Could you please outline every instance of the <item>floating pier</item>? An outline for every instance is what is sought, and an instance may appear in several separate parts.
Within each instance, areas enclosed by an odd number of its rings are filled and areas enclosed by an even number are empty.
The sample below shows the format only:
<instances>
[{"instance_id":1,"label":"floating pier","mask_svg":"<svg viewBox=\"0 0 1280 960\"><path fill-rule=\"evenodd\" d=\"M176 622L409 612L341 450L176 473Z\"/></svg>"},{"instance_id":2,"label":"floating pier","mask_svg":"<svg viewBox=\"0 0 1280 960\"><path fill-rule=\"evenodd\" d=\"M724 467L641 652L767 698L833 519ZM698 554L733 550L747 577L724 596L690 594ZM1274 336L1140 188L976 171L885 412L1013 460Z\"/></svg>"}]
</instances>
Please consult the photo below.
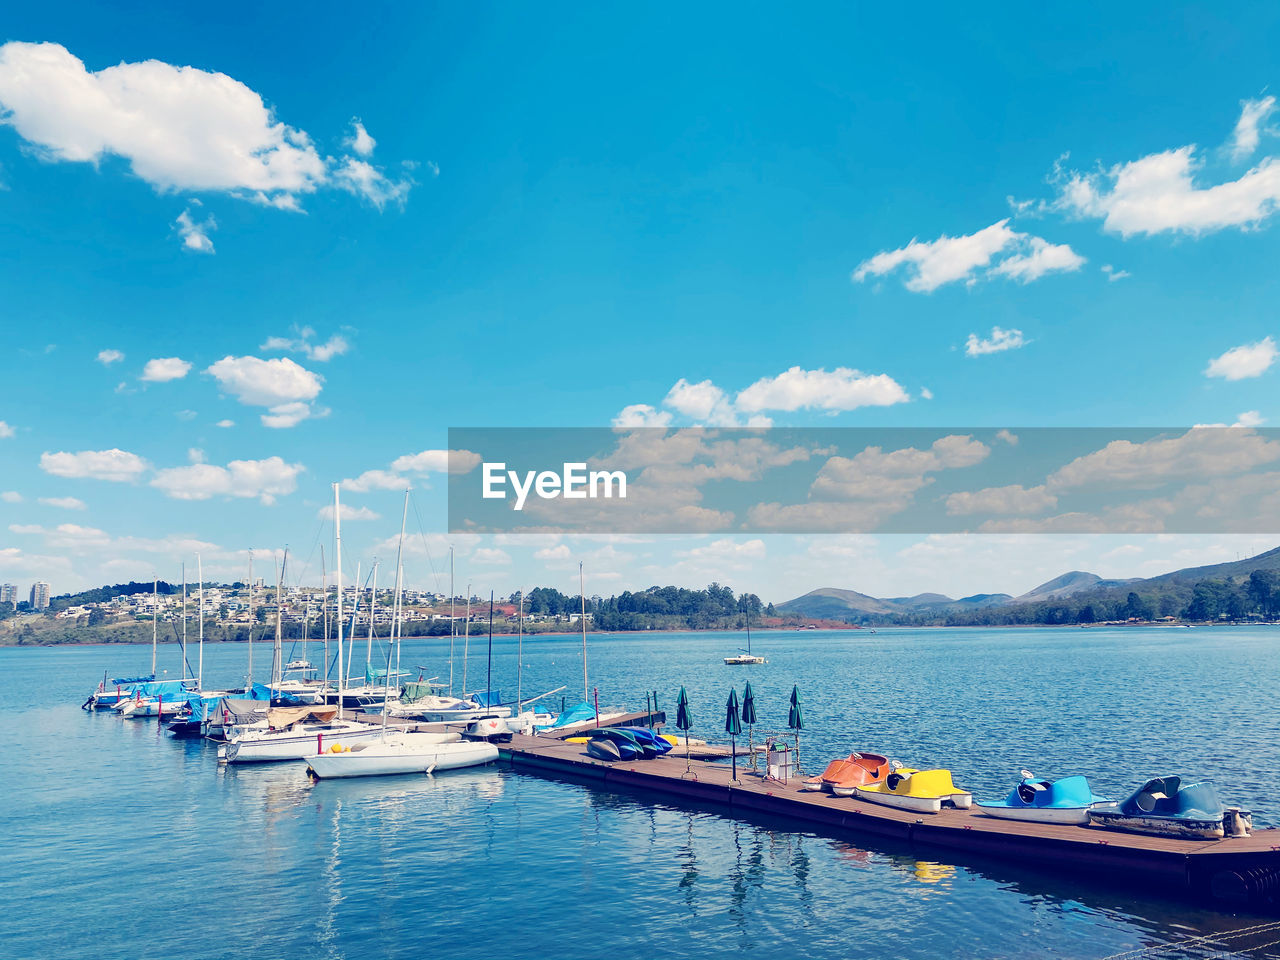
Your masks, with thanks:
<instances>
[{"instance_id":1,"label":"floating pier","mask_svg":"<svg viewBox=\"0 0 1280 960\"><path fill-rule=\"evenodd\" d=\"M1026 823L988 817L969 810L945 809L937 814L920 814L821 792L803 791L800 777L785 783L739 769L736 784L729 765L684 759L682 746L657 759L608 763L587 756L583 746L549 738L514 735L510 743L499 745L500 756L519 772L568 779L666 801L716 806L744 816L760 815L794 823L796 828L839 837L881 838L965 859L1013 861L1017 866L1058 873L1104 875L1107 879L1144 892L1187 897L1206 902L1275 910L1280 904L1280 829L1255 829L1249 837L1204 841L1145 836L1095 827Z\"/></svg>"}]
</instances>

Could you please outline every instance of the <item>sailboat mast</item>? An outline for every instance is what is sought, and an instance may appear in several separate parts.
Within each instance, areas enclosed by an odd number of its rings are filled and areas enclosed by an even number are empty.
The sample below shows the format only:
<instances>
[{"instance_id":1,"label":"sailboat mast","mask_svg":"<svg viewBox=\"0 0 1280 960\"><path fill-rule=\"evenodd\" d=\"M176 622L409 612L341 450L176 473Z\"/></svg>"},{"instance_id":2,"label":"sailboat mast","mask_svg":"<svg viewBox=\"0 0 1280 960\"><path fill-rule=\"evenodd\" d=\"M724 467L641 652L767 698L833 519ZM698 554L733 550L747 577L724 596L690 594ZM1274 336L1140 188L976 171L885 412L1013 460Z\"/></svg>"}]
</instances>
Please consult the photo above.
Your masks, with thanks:
<instances>
[{"instance_id":1,"label":"sailboat mast","mask_svg":"<svg viewBox=\"0 0 1280 960\"><path fill-rule=\"evenodd\" d=\"M253 683L253 628L254 624L253 613L253 593L254 589L253 572L253 551L249 550L248 594L248 663L246 679L246 695L251 691Z\"/></svg>"},{"instance_id":2,"label":"sailboat mast","mask_svg":"<svg viewBox=\"0 0 1280 960\"><path fill-rule=\"evenodd\" d=\"M347 655L347 684L351 685L351 673L354 661L354 643L358 619L358 609L361 592L360 583L361 562L358 560L356 575L354 582L355 590L355 598L353 602L352 620L348 642Z\"/></svg>"},{"instance_id":3,"label":"sailboat mast","mask_svg":"<svg viewBox=\"0 0 1280 960\"><path fill-rule=\"evenodd\" d=\"M185 560L182 563L182 579L183 583L182 592L182 678L184 682L187 678L187 661L186 656L187 642L187 585L185 571Z\"/></svg>"},{"instance_id":4,"label":"sailboat mast","mask_svg":"<svg viewBox=\"0 0 1280 960\"><path fill-rule=\"evenodd\" d=\"M449 697L453 697L454 649L456 637L456 623L455 596L456 592L454 580L454 549L451 544L450 549L450 624L451 628L450 651L450 664Z\"/></svg>"},{"instance_id":5,"label":"sailboat mast","mask_svg":"<svg viewBox=\"0 0 1280 960\"><path fill-rule=\"evenodd\" d=\"M151 674L154 681L156 676L156 665L158 634L158 578L153 573L153 646L152 651Z\"/></svg>"},{"instance_id":6,"label":"sailboat mast","mask_svg":"<svg viewBox=\"0 0 1280 960\"><path fill-rule=\"evenodd\" d=\"M372 581L369 611L369 626L367 640L366 671L371 666L372 644L374 633L374 624L376 607L377 574L379 562L375 557L372 573Z\"/></svg>"},{"instance_id":7,"label":"sailboat mast","mask_svg":"<svg viewBox=\"0 0 1280 960\"><path fill-rule=\"evenodd\" d=\"M750 615L751 611L750 602L748 599L746 609L746 621L747 643L747 650L748 656L751 656L751 645L750 622Z\"/></svg>"},{"instance_id":8,"label":"sailboat mast","mask_svg":"<svg viewBox=\"0 0 1280 960\"><path fill-rule=\"evenodd\" d=\"M277 579L275 599L277 611L273 658L272 685L276 692L276 696L280 696L280 689L282 682L282 613L283 606L282 585L285 563L287 563L287 547L277 572Z\"/></svg>"},{"instance_id":9,"label":"sailboat mast","mask_svg":"<svg viewBox=\"0 0 1280 960\"><path fill-rule=\"evenodd\" d=\"M523 615L524 593L522 587L519 593L519 601L518 620L519 626L517 676L517 716L522 710L522 667Z\"/></svg>"},{"instance_id":10,"label":"sailboat mast","mask_svg":"<svg viewBox=\"0 0 1280 960\"><path fill-rule=\"evenodd\" d=\"M489 623L488 638L488 657L486 687L486 704L490 703L492 688L491 682L492 666L492 652L493 630L494 608L494 594L491 589L491 597Z\"/></svg>"},{"instance_id":11,"label":"sailboat mast","mask_svg":"<svg viewBox=\"0 0 1280 960\"><path fill-rule=\"evenodd\" d=\"M398 678L400 667L400 639L402 632L403 600L403 568L402 563L403 545L407 520L407 512L410 490L407 486L405 492L402 511L402 524L397 548L396 571L396 594L395 615L393 621L393 627L395 635L396 656L395 665Z\"/></svg>"},{"instance_id":12,"label":"sailboat mast","mask_svg":"<svg viewBox=\"0 0 1280 960\"><path fill-rule=\"evenodd\" d=\"M583 564L580 560L580 589L581 611L580 617L582 638L582 650L584 685L583 703L589 702L588 692L589 694L587 660L587 644L585 620L585 596L584 583Z\"/></svg>"},{"instance_id":13,"label":"sailboat mast","mask_svg":"<svg viewBox=\"0 0 1280 960\"><path fill-rule=\"evenodd\" d=\"M464 699L467 695L468 660L469 654L469 630L471 598L471 584L468 582L465 612L464 637L464 655L463 688L462 692Z\"/></svg>"},{"instance_id":14,"label":"sailboat mast","mask_svg":"<svg viewBox=\"0 0 1280 960\"><path fill-rule=\"evenodd\" d=\"M328 656L329 622L327 596L327 569L325 565L324 548L321 544L322 585L323 657L323 663L325 667L325 672L322 683L327 703L327 692L329 680L329 660Z\"/></svg>"},{"instance_id":15,"label":"sailboat mast","mask_svg":"<svg viewBox=\"0 0 1280 960\"><path fill-rule=\"evenodd\" d=\"M199 581L198 592L198 614L199 618L198 625L199 648L198 663L198 689L203 691L203 644L204 622L204 600L202 566L201 554L197 554L198 577Z\"/></svg>"},{"instance_id":16,"label":"sailboat mast","mask_svg":"<svg viewBox=\"0 0 1280 960\"><path fill-rule=\"evenodd\" d=\"M338 666L338 718L343 720L344 677L342 659L343 624L342 619L342 585L340 517L339 485L336 481L333 485L334 496L335 563L336 567L335 575L337 595L336 618L336 633Z\"/></svg>"}]
</instances>

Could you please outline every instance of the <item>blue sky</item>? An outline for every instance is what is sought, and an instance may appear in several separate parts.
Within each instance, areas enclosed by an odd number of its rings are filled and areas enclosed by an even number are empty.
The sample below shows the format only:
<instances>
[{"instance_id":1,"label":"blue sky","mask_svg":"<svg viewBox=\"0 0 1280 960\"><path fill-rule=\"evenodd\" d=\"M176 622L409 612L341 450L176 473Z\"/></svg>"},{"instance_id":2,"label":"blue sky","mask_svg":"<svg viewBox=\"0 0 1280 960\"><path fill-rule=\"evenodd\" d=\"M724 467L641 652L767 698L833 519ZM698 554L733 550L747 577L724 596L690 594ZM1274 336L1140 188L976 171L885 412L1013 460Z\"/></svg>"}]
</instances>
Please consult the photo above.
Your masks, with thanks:
<instances>
[{"instance_id":1,"label":"blue sky","mask_svg":"<svg viewBox=\"0 0 1280 960\"><path fill-rule=\"evenodd\" d=\"M622 415L675 425L767 418L782 425L1101 426L1276 422L1275 383L1280 117L1273 111L1280 10L1260 3L1225 16L1210 6L971 14L724 5L665 11L606 4L557 17L529 6L395 8L354 17L348 6L221 5L216 8L48 4L9 13L0 63L0 275L7 339L0 404L0 579L49 578L56 590L174 571L199 548L215 575L237 569L243 550L314 546L329 485L444 446L448 426L606 426ZM875 593L1026 589L1070 566L1131 575L1273 545L1264 538L990 538L965 542L969 562L922 538L685 538L644 541L459 541L470 580L499 590L564 581L585 557L602 592L677 578L694 586L714 577L778 601L829 581ZM399 492L373 488L345 500L380 517L346 524L347 555L368 561L398 527ZM438 570L445 549L443 479L428 457L404 463ZM424 556L409 579L434 583ZM48 458L116 450L129 457Z\"/></svg>"}]
</instances>

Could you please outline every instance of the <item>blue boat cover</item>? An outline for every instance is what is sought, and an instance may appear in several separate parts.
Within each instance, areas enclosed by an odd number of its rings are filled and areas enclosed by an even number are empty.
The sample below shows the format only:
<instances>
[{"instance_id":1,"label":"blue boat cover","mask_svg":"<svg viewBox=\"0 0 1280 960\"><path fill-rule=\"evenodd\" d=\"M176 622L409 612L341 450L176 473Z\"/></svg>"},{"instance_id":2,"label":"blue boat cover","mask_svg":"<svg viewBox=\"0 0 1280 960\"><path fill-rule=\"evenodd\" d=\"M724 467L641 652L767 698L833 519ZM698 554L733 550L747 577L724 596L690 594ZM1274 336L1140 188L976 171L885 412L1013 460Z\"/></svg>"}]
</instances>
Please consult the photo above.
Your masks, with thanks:
<instances>
[{"instance_id":1,"label":"blue boat cover","mask_svg":"<svg viewBox=\"0 0 1280 960\"><path fill-rule=\"evenodd\" d=\"M586 702L581 702L561 713L554 723L544 729L555 729L595 720L596 714L594 708Z\"/></svg>"},{"instance_id":2,"label":"blue boat cover","mask_svg":"<svg viewBox=\"0 0 1280 960\"><path fill-rule=\"evenodd\" d=\"M1124 815L1140 817L1165 817L1183 819L1199 819L1214 820L1221 819L1224 813L1224 806L1213 784L1207 781L1182 786L1180 777L1170 776L1150 780L1122 803L1120 809Z\"/></svg>"},{"instance_id":3,"label":"blue boat cover","mask_svg":"<svg viewBox=\"0 0 1280 960\"><path fill-rule=\"evenodd\" d=\"M501 705L501 696L499 691L489 690L491 691L478 692L471 694L469 697L481 707L492 707Z\"/></svg>"},{"instance_id":4,"label":"blue boat cover","mask_svg":"<svg viewBox=\"0 0 1280 960\"><path fill-rule=\"evenodd\" d=\"M155 679L153 674L144 676L129 678L117 678L106 681L106 686L130 686L134 684L151 682Z\"/></svg>"}]
</instances>

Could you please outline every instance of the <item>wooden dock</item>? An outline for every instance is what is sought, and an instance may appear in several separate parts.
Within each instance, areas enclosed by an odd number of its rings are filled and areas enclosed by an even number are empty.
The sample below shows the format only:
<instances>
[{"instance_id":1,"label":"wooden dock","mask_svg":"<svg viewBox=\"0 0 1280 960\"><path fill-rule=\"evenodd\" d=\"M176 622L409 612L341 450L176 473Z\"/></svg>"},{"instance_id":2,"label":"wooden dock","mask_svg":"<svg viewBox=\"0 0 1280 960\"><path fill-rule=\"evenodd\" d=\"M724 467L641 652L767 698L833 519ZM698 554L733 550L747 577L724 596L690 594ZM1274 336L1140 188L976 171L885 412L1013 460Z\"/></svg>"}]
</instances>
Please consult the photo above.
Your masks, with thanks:
<instances>
[{"instance_id":1,"label":"wooden dock","mask_svg":"<svg viewBox=\"0 0 1280 960\"><path fill-rule=\"evenodd\" d=\"M583 745L518 735L499 747L502 758L520 772L568 779L659 800L713 806L741 816L765 816L793 823L795 828L841 837L878 838L967 859L997 859L1056 873L1103 875L1132 889L1274 910L1280 907L1280 829L1257 829L1250 837L1203 841L1153 837L1086 826L1035 824L991 818L966 810L945 810L935 815L916 813L819 792L802 791L800 778L784 783L745 772L740 763L737 783L731 783L730 765L692 759L688 773L681 748L659 759L610 763L586 756Z\"/></svg>"}]
</instances>

